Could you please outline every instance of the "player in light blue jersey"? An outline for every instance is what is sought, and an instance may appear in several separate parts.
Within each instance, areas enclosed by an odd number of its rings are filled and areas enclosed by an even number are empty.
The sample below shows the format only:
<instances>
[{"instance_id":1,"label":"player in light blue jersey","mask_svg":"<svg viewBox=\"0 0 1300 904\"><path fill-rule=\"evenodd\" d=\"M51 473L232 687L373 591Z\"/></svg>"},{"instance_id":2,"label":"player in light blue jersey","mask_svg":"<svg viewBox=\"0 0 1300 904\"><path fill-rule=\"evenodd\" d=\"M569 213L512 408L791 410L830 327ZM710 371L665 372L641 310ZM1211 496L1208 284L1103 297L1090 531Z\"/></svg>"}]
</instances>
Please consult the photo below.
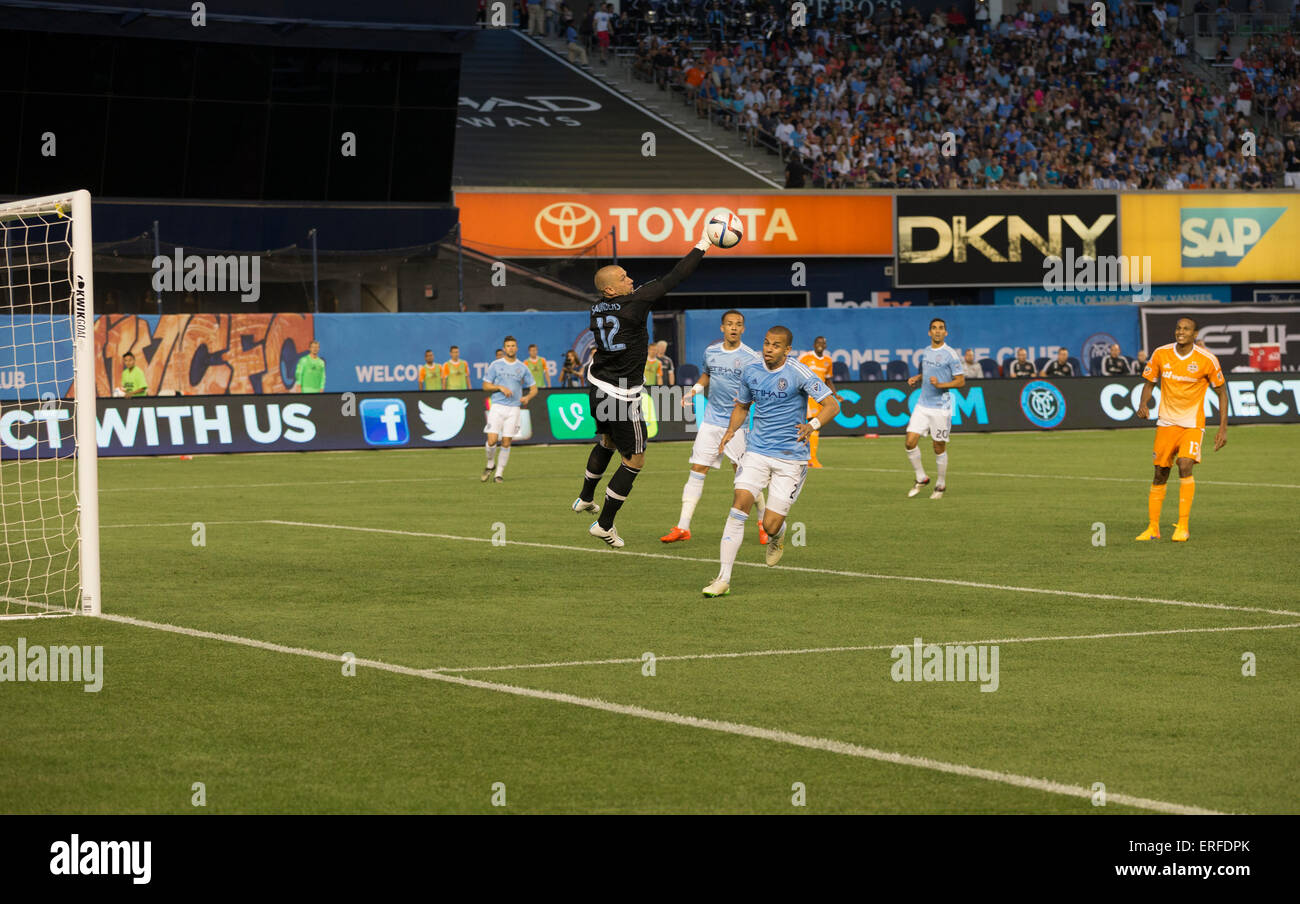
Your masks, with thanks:
<instances>
[{"instance_id":1,"label":"player in light blue jersey","mask_svg":"<svg viewBox=\"0 0 1300 904\"><path fill-rule=\"evenodd\" d=\"M719 455L748 418L752 406L754 417L746 449L736 473L734 498L721 542L719 575L702 591L707 598L729 595L733 565L743 541L745 525L757 494L766 486L769 490L763 526L769 536L765 560L769 566L777 564L783 553L786 516L802 489L810 456L808 435L839 415L840 406L832 391L810 369L787 356L793 343L792 332L782 325L769 328L764 338L762 362L748 365L742 374L730 420L719 445ZM809 400L823 403L817 416L806 422L805 417Z\"/></svg>"},{"instance_id":2,"label":"player in light blue jersey","mask_svg":"<svg viewBox=\"0 0 1300 904\"><path fill-rule=\"evenodd\" d=\"M502 343L503 357L493 361L484 372L483 389L492 392L485 431L488 435L486 445L487 463L480 479L485 483L492 475L495 461L495 483L502 483L513 437L518 434L521 415L521 405L526 405L537 393L536 381L525 364L517 359L517 342L513 336L507 336ZM498 440L501 445L498 456Z\"/></svg>"},{"instance_id":3,"label":"player in light blue jersey","mask_svg":"<svg viewBox=\"0 0 1300 904\"><path fill-rule=\"evenodd\" d=\"M918 445L921 436L928 432L933 442L938 471L937 482L930 497L933 501L942 498L945 491L948 460L946 448L949 439L954 401L949 390L965 386L965 378L961 356L945 342L947 332L945 320L936 318L931 321L929 331L931 346L922 352L919 373L908 379L909 387L921 383L922 389L907 428L906 441L907 455L915 471L916 481L907 496L914 497L930 482L924 470Z\"/></svg>"},{"instance_id":4,"label":"player in light blue jersey","mask_svg":"<svg viewBox=\"0 0 1300 904\"><path fill-rule=\"evenodd\" d=\"M745 321L740 311L730 310L721 317L722 340L706 347L701 378L685 395L682 404L688 410L694 407L694 396L708 389L708 402L692 449L688 479L683 490L681 514L676 526L660 539L665 543L689 540L691 517L702 495L705 477L710 468L719 468L724 454L732 461L734 470L744 453L747 430L741 427L720 455L719 443L729 423L742 371L749 365L762 361L759 353L742 343ZM765 509L763 496L760 492L755 499L760 523ZM760 524L760 543L767 544L768 538Z\"/></svg>"}]
</instances>

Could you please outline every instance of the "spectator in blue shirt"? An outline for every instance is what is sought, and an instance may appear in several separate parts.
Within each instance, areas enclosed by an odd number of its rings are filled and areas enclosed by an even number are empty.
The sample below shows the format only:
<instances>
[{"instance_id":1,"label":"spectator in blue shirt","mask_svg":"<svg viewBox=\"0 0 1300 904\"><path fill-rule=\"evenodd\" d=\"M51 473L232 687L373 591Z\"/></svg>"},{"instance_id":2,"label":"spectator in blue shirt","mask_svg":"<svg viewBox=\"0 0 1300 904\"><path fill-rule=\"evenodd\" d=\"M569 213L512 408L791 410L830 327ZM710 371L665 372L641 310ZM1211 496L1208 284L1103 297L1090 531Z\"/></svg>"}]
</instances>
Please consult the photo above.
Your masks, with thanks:
<instances>
[{"instance_id":1,"label":"spectator in blue shirt","mask_svg":"<svg viewBox=\"0 0 1300 904\"><path fill-rule=\"evenodd\" d=\"M585 65L589 64L586 48L580 43L579 34L571 21L565 31L565 38L568 54L568 58L571 63L576 62Z\"/></svg>"}]
</instances>

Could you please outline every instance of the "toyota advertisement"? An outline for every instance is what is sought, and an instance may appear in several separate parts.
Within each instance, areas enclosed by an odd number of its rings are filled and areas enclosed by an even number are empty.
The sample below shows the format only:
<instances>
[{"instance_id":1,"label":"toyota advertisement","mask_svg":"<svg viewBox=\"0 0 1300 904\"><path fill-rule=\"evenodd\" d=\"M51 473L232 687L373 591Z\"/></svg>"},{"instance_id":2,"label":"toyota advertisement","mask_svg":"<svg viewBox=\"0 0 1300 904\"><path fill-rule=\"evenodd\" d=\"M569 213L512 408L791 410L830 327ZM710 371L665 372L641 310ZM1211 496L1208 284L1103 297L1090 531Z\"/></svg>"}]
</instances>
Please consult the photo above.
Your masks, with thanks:
<instances>
[{"instance_id":1,"label":"toyota advertisement","mask_svg":"<svg viewBox=\"0 0 1300 904\"><path fill-rule=\"evenodd\" d=\"M448 392L232 397L226 396L98 400L97 439L100 456L122 456L291 451L414 449L480 445L484 440L487 393ZM1050 430L1154 425L1157 405L1152 405L1151 418L1141 423L1136 414L1143 381L1139 378L973 381L955 391L954 430L963 431ZM824 435L903 434L920 391L900 382L852 382L837 385L842 412L821 430ZM44 402L8 407L0 418L0 458L7 460L67 457L73 452L73 410L66 402ZM585 443L593 441L595 428L586 390L542 390L527 408L515 443ZM1261 374L1231 377L1228 382L1231 423L1300 423L1300 379ZM654 387L641 401L651 441L693 440L706 401L698 396L693 408L681 408L683 387ZM1216 419L1217 395L1206 393L1206 421Z\"/></svg>"},{"instance_id":2,"label":"toyota advertisement","mask_svg":"<svg viewBox=\"0 0 1300 904\"><path fill-rule=\"evenodd\" d=\"M699 238L708 219L715 210L733 210L743 223L743 239L734 249L716 252L727 257L780 255L819 256L891 256L893 252L892 220L893 202L889 194L871 195L847 194L823 195L771 194L507 192L458 191L456 197L465 242L486 252L515 258L569 256L613 234L621 257L682 257Z\"/></svg>"}]
</instances>

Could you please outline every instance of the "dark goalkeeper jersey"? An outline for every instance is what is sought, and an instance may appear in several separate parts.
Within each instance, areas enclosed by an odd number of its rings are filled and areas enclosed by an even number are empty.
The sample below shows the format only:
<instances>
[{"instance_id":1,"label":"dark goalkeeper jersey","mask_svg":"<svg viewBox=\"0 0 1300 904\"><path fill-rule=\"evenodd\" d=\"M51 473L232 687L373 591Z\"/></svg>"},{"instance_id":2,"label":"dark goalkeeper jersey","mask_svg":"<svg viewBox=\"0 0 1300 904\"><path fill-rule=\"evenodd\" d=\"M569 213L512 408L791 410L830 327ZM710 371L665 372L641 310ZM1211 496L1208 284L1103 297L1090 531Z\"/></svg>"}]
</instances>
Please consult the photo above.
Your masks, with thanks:
<instances>
[{"instance_id":1,"label":"dark goalkeeper jersey","mask_svg":"<svg viewBox=\"0 0 1300 904\"><path fill-rule=\"evenodd\" d=\"M596 348L589 374L594 379L628 392L643 385L649 339L645 323L651 307L695 271L704 254L701 250L693 249L666 275L643 285L627 295L603 298L592 304L590 325Z\"/></svg>"}]
</instances>

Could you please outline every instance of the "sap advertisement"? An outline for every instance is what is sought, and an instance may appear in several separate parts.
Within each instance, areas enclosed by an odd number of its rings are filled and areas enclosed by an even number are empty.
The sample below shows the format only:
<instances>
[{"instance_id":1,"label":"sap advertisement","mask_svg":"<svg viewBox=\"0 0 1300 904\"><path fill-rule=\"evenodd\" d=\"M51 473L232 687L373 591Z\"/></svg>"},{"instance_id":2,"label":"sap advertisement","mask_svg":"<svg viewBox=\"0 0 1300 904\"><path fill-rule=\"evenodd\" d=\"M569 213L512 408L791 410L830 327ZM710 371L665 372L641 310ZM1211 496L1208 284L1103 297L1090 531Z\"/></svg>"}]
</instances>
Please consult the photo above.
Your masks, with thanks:
<instances>
[{"instance_id":1,"label":"sap advertisement","mask_svg":"<svg viewBox=\"0 0 1300 904\"><path fill-rule=\"evenodd\" d=\"M99 399L96 439L101 457L287 451L418 449L480 445L484 440L487 393L474 391L284 396ZM1136 410L1143 382L1139 377L973 381L953 392L955 431L1045 430L1154 425L1159 392L1147 422L1138 421ZM821 433L833 436L903 433L921 391L899 382L849 382L837 386L843 410ZM0 460L70 457L74 452L72 407L62 403L21 403L0 414ZM587 391L545 389L527 406L515 444L590 443L596 434ZM1300 423L1300 379L1254 375L1228 379L1230 418L1233 423ZM694 440L705 400L698 397L692 407L682 408L682 387L656 387L642 397L642 409L651 441ZM1206 421L1214 423L1218 396L1206 393Z\"/></svg>"},{"instance_id":2,"label":"sap advertisement","mask_svg":"<svg viewBox=\"0 0 1300 904\"><path fill-rule=\"evenodd\" d=\"M847 367L850 379L859 379L861 365L872 360L883 367L891 361L905 361L913 374L921 352L929 345L928 327L932 317L947 320L948 344L960 352L972 347L977 360L988 357L1000 363L1006 357L1014 357L1016 347L1026 347L1029 358L1053 357L1062 345L1086 367L1093 357L1107 354L1110 345L1118 342L1124 354L1132 354L1139 346L1139 318L1137 305L1122 306L1033 308L1005 306L939 306L916 308L823 309L791 308L769 309L741 309L746 317L745 343L759 351L766 328L779 324L791 328L798 353L811 349L816 336L825 335L830 356ZM706 345L720 339L720 310L686 311L686 361L700 367Z\"/></svg>"},{"instance_id":3,"label":"sap advertisement","mask_svg":"<svg viewBox=\"0 0 1300 904\"><path fill-rule=\"evenodd\" d=\"M1185 282L1204 283L1289 282L1300 278L1300 200L1295 192L1176 192L1168 194L1125 194L1121 200L1123 254L1151 256L1153 280L1160 283Z\"/></svg>"}]
</instances>

